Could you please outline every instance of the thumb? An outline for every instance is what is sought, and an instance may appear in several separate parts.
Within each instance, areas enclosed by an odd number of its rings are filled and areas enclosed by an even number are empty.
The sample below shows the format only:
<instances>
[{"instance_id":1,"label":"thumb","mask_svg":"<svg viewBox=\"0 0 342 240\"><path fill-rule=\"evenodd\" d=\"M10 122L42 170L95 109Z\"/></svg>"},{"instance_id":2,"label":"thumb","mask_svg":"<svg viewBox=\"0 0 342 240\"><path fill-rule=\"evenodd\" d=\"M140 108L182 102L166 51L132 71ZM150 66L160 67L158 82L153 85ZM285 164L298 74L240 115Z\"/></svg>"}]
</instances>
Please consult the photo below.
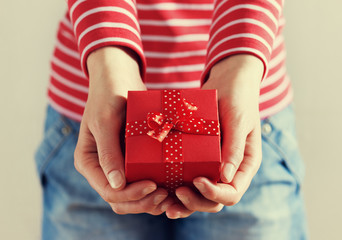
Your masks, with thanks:
<instances>
[{"instance_id":1,"label":"thumb","mask_svg":"<svg viewBox=\"0 0 342 240\"><path fill-rule=\"evenodd\" d=\"M126 181L124 171L124 160L120 145L120 132L121 124L114 124L113 121L107 121L102 124L94 134L94 137L96 142L99 160L99 163L110 185L113 189L117 190L121 189L125 187Z\"/></svg>"},{"instance_id":2,"label":"thumb","mask_svg":"<svg viewBox=\"0 0 342 240\"><path fill-rule=\"evenodd\" d=\"M233 179L237 170L238 170L241 163L243 161L247 134L241 127L241 124L237 123L233 124L231 122L223 120L221 123L222 127L222 136L223 134L222 143L222 161L221 180L226 183L230 183Z\"/></svg>"}]
</instances>

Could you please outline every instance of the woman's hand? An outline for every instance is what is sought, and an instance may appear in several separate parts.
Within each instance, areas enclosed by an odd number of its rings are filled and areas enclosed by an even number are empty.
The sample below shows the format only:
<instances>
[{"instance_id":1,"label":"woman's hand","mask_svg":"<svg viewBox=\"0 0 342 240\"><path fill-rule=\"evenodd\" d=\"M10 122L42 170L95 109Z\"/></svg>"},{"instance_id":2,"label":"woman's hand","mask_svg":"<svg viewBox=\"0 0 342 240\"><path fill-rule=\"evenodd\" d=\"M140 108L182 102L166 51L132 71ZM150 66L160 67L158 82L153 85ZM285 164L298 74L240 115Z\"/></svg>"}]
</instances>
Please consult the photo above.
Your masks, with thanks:
<instances>
[{"instance_id":1,"label":"woman's hand","mask_svg":"<svg viewBox=\"0 0 342 240\"><path fill-rule=\"evenodd\" d=\"M202 89L218 89L219 114L222 133L222 158L221 179L222 183L214 183L203 177L196 178L193 182L196 187L202 195L195 193L187 187L181 187L176 190L176 194L183 204L174 204L167 209L166 213L169 218L174 218L187 217L196 211L207 212L217 212L221 210L224 205L229 206L233 205L239 202L241 198L248 188L252 179L259 168L262 159L261 140L259 109L259 88L264 68L263 64L257 57L242 54L229 57L216 64L212 69L208 80L204 85Z\"/></svg>"},{"instance_id":2,"label":"woman's hand","mask_svg":"<svg viewBox=\"0 0 342 240\"><path fill-rule=\"evenodd\" d=\"M124 127L127 92L130 90L147 90L141 80L139 72L139 67L135 53L127 48L119 47L106 47L93 52L88 58L87 63L90 81L89 94L81 124L78 142L75 151L75 168L87 179L89 183L113 209L117 214L140 213L161 214L170 203L170 200L164 201L168 195L165 189L158 189L155 183L151 181L142 181L133 183L126 185L124 169L124 158L121 150L121 146L123 139L120 140L121 131Z\"/></svg>"}]
</instances>

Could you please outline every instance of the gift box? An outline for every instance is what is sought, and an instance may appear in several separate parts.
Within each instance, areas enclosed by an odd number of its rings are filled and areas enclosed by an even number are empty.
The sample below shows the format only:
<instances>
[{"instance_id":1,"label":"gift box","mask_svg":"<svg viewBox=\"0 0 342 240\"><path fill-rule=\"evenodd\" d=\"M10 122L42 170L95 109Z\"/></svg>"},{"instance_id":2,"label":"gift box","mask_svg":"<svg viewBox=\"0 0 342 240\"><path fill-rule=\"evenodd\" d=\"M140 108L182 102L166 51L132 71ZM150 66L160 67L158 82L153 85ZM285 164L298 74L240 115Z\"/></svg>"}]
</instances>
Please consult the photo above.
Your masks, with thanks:
<instances>
[{"instance_id":1,"label":"gift box","mask_svg":"<svg viewBox=\"0 0 342 240\"><path fill-rule=\"evenodd\" d=\"M220 172L220 131L218 118L217 97L216 90L165 90L157 91L152 90L150 91L128 91L125 142L126 142L125 165L126 178L128 182L132 182L146 179L154 181L157 185L165 188L172 192L178 187L184 185L192 187L192 183L193 179L199 176L204 176L216 182L219 180Z\"/></svg>"}]
</instances>

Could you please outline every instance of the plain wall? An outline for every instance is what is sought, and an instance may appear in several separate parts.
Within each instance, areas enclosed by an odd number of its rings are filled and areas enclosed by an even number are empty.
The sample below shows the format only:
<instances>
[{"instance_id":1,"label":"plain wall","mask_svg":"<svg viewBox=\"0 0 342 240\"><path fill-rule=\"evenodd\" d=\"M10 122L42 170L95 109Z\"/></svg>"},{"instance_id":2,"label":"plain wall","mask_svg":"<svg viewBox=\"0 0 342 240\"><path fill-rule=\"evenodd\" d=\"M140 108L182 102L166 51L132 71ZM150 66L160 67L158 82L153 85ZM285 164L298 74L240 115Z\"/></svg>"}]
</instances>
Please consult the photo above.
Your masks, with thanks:
<instances>
[{"instance_id":1,"label":"plain wall","mask_svg":"<svg viewBox=\"0 0 342 240\"><path fill-rule=\"evenodd\" d=\"M0 239L24 239L29 240L38 239L40 234L41 192L34 165L33 154L41 139L46 102L46 89L49 76L49 62L52 52L58 20L63 16L66 3L60 0L50 1L38 0L34 1L0 1L0 108L1 112L0 125L0 154L1 158L0 177ZM327 239L332 240L341 238L339 233L341 229L340 223L342 196L341 192L342 146L342 79L341 75L342 63L342 17L340 13L342 2L337 0L323 1L316 0L306 1L293 1L287 0L285 10L287 18L287 26L285 32L288 50L288 68L295 90L295 105L298 133L302 154L307 166L307 174L304 185L304 191L308 214L311 239L316 240Z\"/></svg>"}]
</instances>

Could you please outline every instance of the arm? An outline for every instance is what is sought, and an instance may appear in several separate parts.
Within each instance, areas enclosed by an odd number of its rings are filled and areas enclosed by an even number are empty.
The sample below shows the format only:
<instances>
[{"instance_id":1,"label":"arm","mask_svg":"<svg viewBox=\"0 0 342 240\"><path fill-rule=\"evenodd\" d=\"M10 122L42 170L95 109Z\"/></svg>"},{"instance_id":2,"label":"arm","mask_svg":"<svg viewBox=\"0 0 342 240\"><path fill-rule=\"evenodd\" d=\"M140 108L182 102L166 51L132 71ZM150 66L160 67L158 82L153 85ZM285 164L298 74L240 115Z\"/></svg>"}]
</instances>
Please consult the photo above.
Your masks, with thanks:
<instances>
[{"instance_id":1,"label":"arm","mask_svg":"<svg viewBox=\"0 0 342 240\"><path fill-rule=\"evenodd\" d=\"M207 61L206 67L203 73L203 89L218 89L219 111L222 133L222 156L221 179L223 183L214 184L207 179L202 177L194 179L194 184L203 196L197 194L185 187L177 189L176 193L184 206L175 204L168 208L167 215L171 218L187 217L195 211L216 212L220 211L224 205L228 206L238 203L248 188L253 177L256 173L260 165L262 156L261 147L261 139L259 109L259 91L260 83L267 73L267 68L275 35L277 30L278 20L281 13L282 1L271 0L267 1L233 0L229 1L216 1L208 48Z\"/></svg>"},{"instance_id":2,"label":"arm","mask_svg":"<svg viewBox=\"0 0 342 240\"><path fill-rule=\"evenodd\" d=\"M146 90L142 80L145 70L145 60L143 55L134 2L129 0L117 1L106 0L92 1L79 1L69 0L69 9L80 51L82 68L89 78L89 93L81 124L78 142L75 151L75 167L88 181L91 185L112 208L117 214L138 213L162 214L162 207L161 203L167 196L167 192L162 189L157 189L156 183L149 181L141 181L126 185L124 170L124 160L120 145L120 130L124 127L126 99L128 90Z\"/></svg>"},{"instance_id":3,"label":"arm","mask_svg":"<svg viewBox=\"0 0 342 240\"><path fill-rule=\"evenodd\" d=\"M68 4L69 12L81 57L81 66L87 76L88 76L88 71L87 60L90 53L102 47L109 46L117 46L126 47L134 51L137 57L136 59L139 64L140 72L143 79L146 66L146 61L143 53L140 35L140 29L137 18L137 13L135 4L133 0L124 0L120 1L110 0L85 1L81 0L68 0Z\"/></svg>"}]
</instances>

